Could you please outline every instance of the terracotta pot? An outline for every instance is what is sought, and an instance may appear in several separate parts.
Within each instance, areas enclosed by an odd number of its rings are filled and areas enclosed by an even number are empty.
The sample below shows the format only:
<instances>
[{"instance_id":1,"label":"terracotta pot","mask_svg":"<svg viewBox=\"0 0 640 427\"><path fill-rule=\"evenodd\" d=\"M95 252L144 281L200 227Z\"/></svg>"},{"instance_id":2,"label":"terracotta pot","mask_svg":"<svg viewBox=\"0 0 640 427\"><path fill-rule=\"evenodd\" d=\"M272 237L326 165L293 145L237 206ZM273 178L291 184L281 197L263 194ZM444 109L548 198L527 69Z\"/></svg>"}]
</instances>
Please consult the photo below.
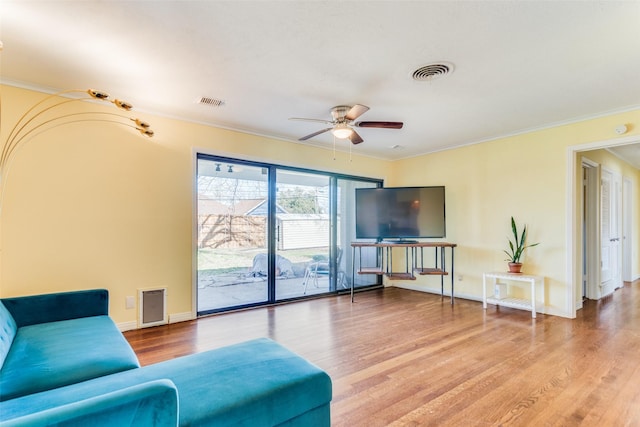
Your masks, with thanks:
<instances>
[{"instance_id":1,"label":"terracotta pot","mask_svg":"<svg viewBox=\"0 0 640 427\"><path fill-rule=\"evenodd\" d=\"M509 262L508 264L510 273L521 273L522 265L522 263L517 263Z\"/></svg>"}]
</instances>

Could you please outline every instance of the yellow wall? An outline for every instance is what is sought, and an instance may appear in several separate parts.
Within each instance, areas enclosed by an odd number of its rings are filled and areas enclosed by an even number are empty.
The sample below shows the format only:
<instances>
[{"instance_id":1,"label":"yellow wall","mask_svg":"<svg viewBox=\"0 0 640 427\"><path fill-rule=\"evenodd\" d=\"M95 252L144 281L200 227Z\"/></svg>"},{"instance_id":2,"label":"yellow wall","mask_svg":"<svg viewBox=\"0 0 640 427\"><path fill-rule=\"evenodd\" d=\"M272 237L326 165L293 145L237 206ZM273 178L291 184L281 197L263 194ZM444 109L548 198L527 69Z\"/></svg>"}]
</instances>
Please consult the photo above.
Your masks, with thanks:
<instances>
[{"instance_id":1,"label":"yellow wall","mask_svg":"<svg viewBox=\"0 0 640 427\"><path fill-rule=\"evenodd\" d=\"M141 118L151 123L156 135L150 140L128 127L109 123L85 122L61 126L36 136L21 148L13 158L7 179L2 181L4 192L0 222L0 295L4 297L99 287L109 288L111 300L110 313L119 324L136 321L136 310L125 310L125 296L135 296L139 288L168 287L168 315L181 318L192 312L192 235L194 180L194 155L196 149L213 153L230 153L239 158L258 158L275 163L384 179L389 162L354 155L350 162L348 153L340 153L334 162L332 151L143 114ZM0 141L5 141L10 130L21 114L42 98L43 94L2 85ZM70 111L86 108L115 112L115 107L75 102Z\"/></svg>"},{"instance_id":2,"label":"yellow wall","mask_svg":"<svg viewBox=\"0 0 640 427\"><path fill-rule=\"evenodd\" d=\"M197 150L276 163L384 179L387 186L410 185L445 185L447 189L447 240L458 244L455 266L463 281L456 281L456 293L479 299L482 271L504 269L504 253L511 215L530 226L530 240L542 243L525 254L526 272L546 275L546 303L551 313L567 315L566 242L567 146L614 138L613 128L622 122L631 125L630 134L639 134L639 114L635 111L394 162L353 155L351 163L347 153L339 153L336 161L329 150L142 114L141 118L150 122L157 135L150 141L125 126L102 123L79 123L57 127L33 138L14 156L8 180L3 177L4 192L0 222L0 297L105 286L111 292L111 316L120 324L136 322L136 310L125 310L124 298L141 288L168 287L168 313L176 319L192 313L194 154ZM5 141L18 116L44 96L40 93L2 85L0 141ZM432 278L420 278L412 285L429 289ZM93 110L103 106L80 104Z\"/></svg>"},{"instance_id":3,"label":"yellow wall","mask_svg":"<svg viewBox=\"0 0 640 427\"><path fill-rule=\"evenodd\" d=\"M529 243L540 242L540 245L527 250L523 259L525 273L545 276L545 303L548 313L571 316L567 276L568 251L566 242L569 224L567 224L568 147L599 141L612 140L618 137L614 132L615 126L625 122L631 129L627 135L639 135L640 117L637 111L571 124L394 162L390 180L387 185L446 185L447 240L458 244L456 251L456 294L479 298L482 294L482 272L495 270L504 271L506 267L504 251L507 247L512 215L520 225L526 223L529 228ZM440 289L439 278L419 277L416 281L406 282L401 285L415 289ZM636 278L640 273L640 262L636 256L634 268ZM638 184L638 170L634 178Z\"/></svg>"}]
</instances>

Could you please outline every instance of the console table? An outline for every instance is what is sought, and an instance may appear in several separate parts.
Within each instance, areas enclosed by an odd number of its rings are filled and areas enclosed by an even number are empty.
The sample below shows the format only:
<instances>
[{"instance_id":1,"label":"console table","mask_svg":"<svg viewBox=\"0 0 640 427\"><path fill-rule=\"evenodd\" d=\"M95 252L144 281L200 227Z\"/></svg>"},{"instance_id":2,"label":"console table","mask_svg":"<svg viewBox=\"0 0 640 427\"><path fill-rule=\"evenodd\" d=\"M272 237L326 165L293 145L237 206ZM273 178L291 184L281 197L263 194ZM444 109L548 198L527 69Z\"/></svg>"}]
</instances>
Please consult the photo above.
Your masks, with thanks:
<instances>
[{"instance_id":1,"label":"console table","mask_svg":"<svg viewBox=\"0 0 640 427\"><path fill-rule=\"evenodd\" d=\"M483 274L483 309L487 310L487 303L525 310L530 310L532 314L532 318L536 318L536 284L544 284L544 277L540 276L503 272L490 272ZM505 280L515 282L516 285L530 285L531 291L531 295L530 300L526 299L515 298L505 295L501 298L495 297L495 293L491 293L491 296L487 294L487 279L492 279L490 282L494 289L499 280Z\"/></svg>"},{"instance_id":2,"label":"console table","mask_svg":"<svg viewBox=\"0 0 640 427\"><path fill-rule=\"evenodd\" d=\"M439 275L441 279L441 295L444 296L444 276L450 273L446 270L445 249L450 247L451 255L450 270L451 278L451 304L454 304L454 249L457 245L452 243L442 242L351 242L353 254L351 289L351 301L354 302L354 289L356 269L356 250L359 254L357 274L369 274L384 275L393 280L415 280L415 272L419 275ZM405 262L403 271L394 271L392 254L394 248L405 248ZM362 266L362 248L376 248L376 266ZM424 267L424 248L435 248L435 257L433 267Z\"/></svg>"}]
</instances>

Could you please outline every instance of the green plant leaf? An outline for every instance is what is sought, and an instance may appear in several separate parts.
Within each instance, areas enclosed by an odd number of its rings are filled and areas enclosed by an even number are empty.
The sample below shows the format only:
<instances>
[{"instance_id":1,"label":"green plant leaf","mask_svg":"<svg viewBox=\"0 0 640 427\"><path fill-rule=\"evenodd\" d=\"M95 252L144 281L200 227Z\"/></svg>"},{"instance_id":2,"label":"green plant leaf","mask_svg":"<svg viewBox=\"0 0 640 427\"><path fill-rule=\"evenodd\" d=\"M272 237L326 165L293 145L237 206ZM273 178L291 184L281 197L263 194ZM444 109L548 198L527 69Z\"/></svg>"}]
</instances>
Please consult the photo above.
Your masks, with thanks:
<instances>
[{"instance_id":1,"label":"green plant leaf","mask_svg":"<svg viewBox=\"0 0 640 427\"><path fill-rule=\"evenodd\" d=\"M539 243L532 244L530 245L526 245L527 231L527 226L525 225L523 226L522 233L518 233L517 225L513 216L511 218L511 228L515 243L510 239L508 239L509 243L510 252L504 251L509 257L508 261L518 263L525 249L531 247L538 245Z\"/></svg>"},{"instance_id":2,"label":"green plant leaf","mask_svg":"<svg viewBox=\"0 0 640 427\"><path fill-rule=\"evenodd\" d=\"M515 240L515 245L518 246L519 246L518 239L518 234L516 225L515 221L513 217L511 217L511 222L512 230Z\"/></svg>"}]
</instances>

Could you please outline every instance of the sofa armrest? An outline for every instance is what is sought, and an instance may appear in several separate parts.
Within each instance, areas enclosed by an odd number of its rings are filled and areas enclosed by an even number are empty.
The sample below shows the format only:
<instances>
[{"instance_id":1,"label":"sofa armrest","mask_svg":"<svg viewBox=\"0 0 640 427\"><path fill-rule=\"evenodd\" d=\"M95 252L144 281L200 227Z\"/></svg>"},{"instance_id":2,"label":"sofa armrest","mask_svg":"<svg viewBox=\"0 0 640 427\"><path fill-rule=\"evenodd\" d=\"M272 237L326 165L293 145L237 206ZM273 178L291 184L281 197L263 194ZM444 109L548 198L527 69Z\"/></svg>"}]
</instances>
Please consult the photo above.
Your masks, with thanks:
<instances>
[{"instance_id":1,"label":"sofa armrest","mask_svg":"<svg viewBox=\"0 0 640 427\"><path fill-rule=\"evenodd\" d=\"M174 427L178 425L178 397L177 390L173 382L165 379L143 383L98 396L0 422L3 427L36 427L53 425L60 426L78 426L89 425L93 427L128 426L142 426L151 425L161 427Z\"/></svg>"},{"instance_id":2,"label":"sofa armrest","mask_svg":"<svg viewBox=\"0 0 640 427\"><path fill-rule=\"evenodd\" d=\"M108 315L109 294L107 290L103 289L87 290L8 298L3 298L2 302L13 317L18 327L50 322L93 316Z\"/></svg>"}]
</instances>

